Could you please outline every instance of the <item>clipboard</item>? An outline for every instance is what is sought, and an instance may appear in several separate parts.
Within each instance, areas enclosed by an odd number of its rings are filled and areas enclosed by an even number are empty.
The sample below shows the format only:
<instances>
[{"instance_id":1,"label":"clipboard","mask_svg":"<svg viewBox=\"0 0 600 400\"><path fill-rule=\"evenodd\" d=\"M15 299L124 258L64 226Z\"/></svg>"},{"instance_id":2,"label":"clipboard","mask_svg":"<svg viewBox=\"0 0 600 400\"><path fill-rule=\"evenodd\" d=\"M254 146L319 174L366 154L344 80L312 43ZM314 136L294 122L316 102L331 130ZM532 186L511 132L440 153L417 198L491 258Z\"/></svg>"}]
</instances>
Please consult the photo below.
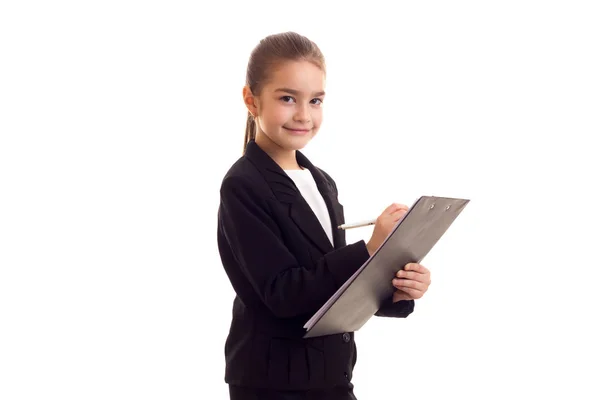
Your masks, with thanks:
<instances>
[{"instance_id":1,"label":"clipboard","mask_svg":"<svg viewBox=\"0 0 600 400\"><path fill-rule=\"evenodd\" d=\"M396 225L380 247L375 252L329 299L307 322L304 326L306 330L305 338L357 331L376 313L386 299L392 295L396 288L390 283L397 271L408 263L414 262L419 263L437 243L470 201L466 199L431 196L422 196L411 206L406 214Z\"/></svg>"}]
</instances>

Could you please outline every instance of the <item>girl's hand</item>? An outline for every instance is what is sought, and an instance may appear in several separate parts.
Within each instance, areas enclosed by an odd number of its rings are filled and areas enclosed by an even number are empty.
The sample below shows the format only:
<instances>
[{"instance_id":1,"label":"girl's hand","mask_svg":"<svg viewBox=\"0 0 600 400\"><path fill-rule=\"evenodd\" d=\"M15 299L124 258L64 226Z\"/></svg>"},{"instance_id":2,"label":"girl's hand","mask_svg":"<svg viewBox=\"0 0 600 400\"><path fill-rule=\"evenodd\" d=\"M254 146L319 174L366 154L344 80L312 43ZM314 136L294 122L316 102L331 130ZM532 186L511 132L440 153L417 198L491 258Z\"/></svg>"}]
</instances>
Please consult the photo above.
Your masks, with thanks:
<instances>
[{"instance_id":1,"label":"girl's hand","mask_svg":"<svg viewBox=\"0 0 600 400\"><path fill-rule=\"evenodd\" d=\"M415 263L409 263L404 268L404 269L397 272L396 277L391 281L396 289L393 295L393 302L404 300L412 300L421 298L425 293L431 283L430 271L422 265Z\"/></svg>"},{"instance_id":2,"label":"girl's hand","mask_svg":"<svg viewBox=\"0 0 600 400\"><path fill-rule=\"evenodd\" d=\"M381 246L396 224L407 212L409 208L408 206L402 204L394 203L387 207L377 219L372 235L366 246L370 256L374 254L377 249Z\"/></svg>"}]
</instances>

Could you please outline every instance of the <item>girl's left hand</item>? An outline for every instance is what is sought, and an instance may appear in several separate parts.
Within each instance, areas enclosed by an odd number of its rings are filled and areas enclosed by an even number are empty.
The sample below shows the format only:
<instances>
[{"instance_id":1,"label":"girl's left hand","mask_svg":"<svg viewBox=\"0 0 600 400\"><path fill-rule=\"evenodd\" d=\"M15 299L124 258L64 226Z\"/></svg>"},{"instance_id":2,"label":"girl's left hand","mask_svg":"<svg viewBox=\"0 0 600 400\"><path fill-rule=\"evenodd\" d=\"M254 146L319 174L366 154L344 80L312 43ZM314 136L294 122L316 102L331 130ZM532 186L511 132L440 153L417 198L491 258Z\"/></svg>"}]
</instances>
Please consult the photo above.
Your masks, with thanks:
<instances>
[{"instance_id":1,"label":"girl's left hand","mask_svg":"<svg viewBox=\"0 0 600 400\"><path fill-rule=\"evenodd\" d=\"M425 293L431 283L430 271L422 265L415 263L407 263L404 269L397 272L396 278L391 281L396 289L393 295L393 302L404 300L412 300L421 298Z\"/></svg>"}]
</instances>

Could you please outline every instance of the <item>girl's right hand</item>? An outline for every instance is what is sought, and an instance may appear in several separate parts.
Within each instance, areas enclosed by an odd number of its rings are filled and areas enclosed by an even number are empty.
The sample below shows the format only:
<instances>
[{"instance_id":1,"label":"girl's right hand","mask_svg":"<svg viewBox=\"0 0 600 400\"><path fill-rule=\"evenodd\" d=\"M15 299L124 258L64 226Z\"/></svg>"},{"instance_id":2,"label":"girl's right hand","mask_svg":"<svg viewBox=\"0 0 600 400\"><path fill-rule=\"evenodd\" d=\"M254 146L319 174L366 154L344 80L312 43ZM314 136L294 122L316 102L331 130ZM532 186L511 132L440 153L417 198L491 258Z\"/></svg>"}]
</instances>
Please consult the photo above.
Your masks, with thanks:
<instances>
[{"instance_id":1,"label":"girl's right hand","mask_svg":"<svg viewBox=\"0 0 600 400\"><path fill-rule=\"evenodd\" d=\"M372 236L366 246L370 256L372 256L376 250L380 247L397 223L408 211L409 207L403 204L393 203L385 209L381 215L377 218Z\"/></svg>"}]
</instances>

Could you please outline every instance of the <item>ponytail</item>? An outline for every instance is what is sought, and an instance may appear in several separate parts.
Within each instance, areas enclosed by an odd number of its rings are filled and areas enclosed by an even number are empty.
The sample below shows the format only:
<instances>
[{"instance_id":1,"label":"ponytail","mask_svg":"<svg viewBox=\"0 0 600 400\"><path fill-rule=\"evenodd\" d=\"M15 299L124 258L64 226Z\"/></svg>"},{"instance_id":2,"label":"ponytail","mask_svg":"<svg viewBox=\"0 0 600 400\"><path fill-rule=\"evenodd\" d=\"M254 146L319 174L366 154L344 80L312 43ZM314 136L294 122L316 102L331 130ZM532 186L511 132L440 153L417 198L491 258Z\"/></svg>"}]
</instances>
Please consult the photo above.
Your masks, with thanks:
<instances>
[{"instance_id":1,"label":"ponytail","mask_svg":"<svg viewBox=\"0 0 600 400\"><path fill-rule=\"evenodd\" d=\"M246 148L248 143L256 138L256 123L253 115L249 112L248 113L246 128L243 151L245 154Z\"/></svg>"}]
</instances>

